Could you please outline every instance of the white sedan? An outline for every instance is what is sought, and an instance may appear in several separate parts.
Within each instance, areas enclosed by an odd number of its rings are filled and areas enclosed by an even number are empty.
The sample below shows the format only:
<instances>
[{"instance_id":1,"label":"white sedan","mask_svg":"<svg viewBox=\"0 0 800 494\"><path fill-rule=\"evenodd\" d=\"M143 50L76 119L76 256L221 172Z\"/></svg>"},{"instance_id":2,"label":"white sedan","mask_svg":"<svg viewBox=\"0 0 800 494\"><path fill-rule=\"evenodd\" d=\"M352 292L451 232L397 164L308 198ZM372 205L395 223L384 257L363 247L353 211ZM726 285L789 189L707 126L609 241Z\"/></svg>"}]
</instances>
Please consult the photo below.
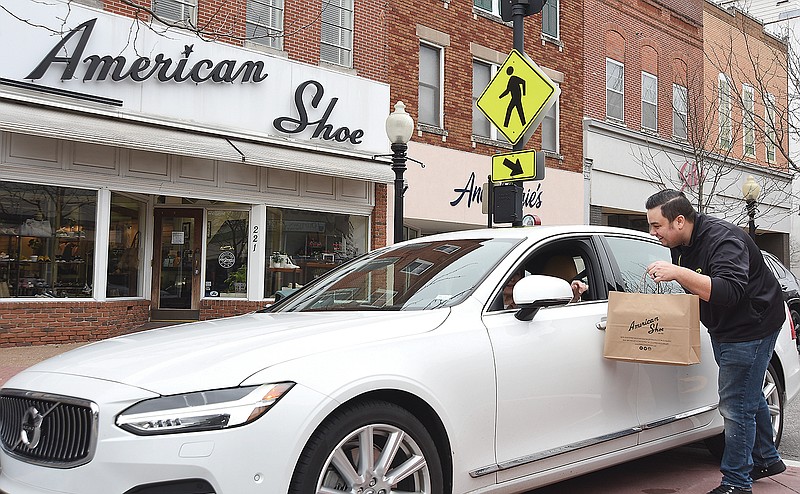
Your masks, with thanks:
<instances>
[{"instance_id":1,"label":"white sedan","mask_svg":"<svg viewBox=\"0 0 800 494\"><path fill-rule=\"evenodd\" d=\"M13 377L0 392L0 492L7 494L264 494L515 493L699 440L717 445L723 422L717 410L717 369L704 328L700 364L685 366L643 364L604 359L603 344L608 292L642 290L644 267L656 259L669 259L669 251L646 234L607 227L576 226L479 230L426 237L374 251L336 270L275 305L257 313L160 329L97 342L38 364ZM800 366L788 319L782 331L763 386L772 410L775 436L780 439L784 406L799 393ZM589 288L576 303L568 282L579 278ZM525 275L513 288L513 301L503 295L505 285L514 276Z\"/></svg>"}]
</instances>

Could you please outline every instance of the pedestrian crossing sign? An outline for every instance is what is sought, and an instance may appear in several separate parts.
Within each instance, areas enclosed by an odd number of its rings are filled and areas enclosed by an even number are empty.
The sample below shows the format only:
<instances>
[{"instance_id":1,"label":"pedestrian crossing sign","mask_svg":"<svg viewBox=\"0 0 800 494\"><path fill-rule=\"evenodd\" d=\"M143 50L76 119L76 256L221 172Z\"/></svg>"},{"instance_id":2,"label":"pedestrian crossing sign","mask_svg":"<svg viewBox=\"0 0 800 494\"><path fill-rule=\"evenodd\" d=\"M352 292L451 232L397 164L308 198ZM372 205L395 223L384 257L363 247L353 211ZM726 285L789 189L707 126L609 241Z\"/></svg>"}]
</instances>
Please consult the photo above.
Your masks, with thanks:
<instances>
[{"instance_id":1,"label":"pedestrian crossing sign","mask_svg":"<svg viewBox=\"0 0 800 494\"><path fill-rule=\"evenodd\" d=\"M476 102L477 106L507 140L513 144L518 144L521 140L524 145L542 121L550 107L556 102L560 94L560 87L550 79L538 65L525 55L513 49L507 58Z\"/></svg>"}]
</instances>

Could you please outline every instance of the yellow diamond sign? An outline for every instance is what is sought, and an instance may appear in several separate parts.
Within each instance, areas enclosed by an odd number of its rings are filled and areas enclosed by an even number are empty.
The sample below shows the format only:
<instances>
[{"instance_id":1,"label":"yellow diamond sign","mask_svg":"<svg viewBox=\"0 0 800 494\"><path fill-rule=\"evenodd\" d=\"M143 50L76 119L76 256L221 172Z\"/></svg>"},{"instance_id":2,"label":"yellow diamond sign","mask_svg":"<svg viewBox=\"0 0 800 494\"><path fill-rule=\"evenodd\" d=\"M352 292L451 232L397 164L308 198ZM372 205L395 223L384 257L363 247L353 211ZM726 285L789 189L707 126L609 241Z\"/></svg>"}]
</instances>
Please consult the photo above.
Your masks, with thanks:
<instances>
[{"instance_id":1,"label":"yellow diamond sign","mask_svg":"<svg viewBox=\"0 0 800 494\"><path fill-rule=\"evenodd\" d=\"M544 118L547 111L556 101L560 93L559 87L528 57L516 50L512 51L476 102L478 107L497 128L512 144L516 144L525 137L523 144L527 141Z\"/></svg>"}]
</instances>

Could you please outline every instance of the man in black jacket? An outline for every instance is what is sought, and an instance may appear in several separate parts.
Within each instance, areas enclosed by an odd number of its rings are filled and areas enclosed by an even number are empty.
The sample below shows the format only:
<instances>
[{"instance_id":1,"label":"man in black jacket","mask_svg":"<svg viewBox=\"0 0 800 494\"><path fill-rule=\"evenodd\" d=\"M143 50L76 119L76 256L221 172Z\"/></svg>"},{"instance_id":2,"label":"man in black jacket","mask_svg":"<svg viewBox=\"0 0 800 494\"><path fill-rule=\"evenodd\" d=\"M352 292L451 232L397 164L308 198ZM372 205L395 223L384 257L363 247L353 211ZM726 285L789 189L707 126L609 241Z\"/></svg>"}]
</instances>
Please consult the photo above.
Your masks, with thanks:
<instances>
[{"instance_id":1,"label":"man in black jacket","mask_svg":"<svg viewBox=\"0 0 800 494\"><path fill-rule=\"evenodd\" d=\"M780 286L765 264L759 248L741 228L723 220L697 213L682 192L667 189L652 195L646 202L647 216L651 234L671 249L672 263L657 261L648 266L647 273L656 281L677 281L688 292L700 297L700 319L709 331L715 359L719 367L719 410L724 419L725 433L725 449L720 468L723 475L721 485L708 494L742 494L751 492L752 481L782 472L786 468L774 445L770 413L762 391L763 380L779 333L786 316Z\"/></svg>"}]
</instances>

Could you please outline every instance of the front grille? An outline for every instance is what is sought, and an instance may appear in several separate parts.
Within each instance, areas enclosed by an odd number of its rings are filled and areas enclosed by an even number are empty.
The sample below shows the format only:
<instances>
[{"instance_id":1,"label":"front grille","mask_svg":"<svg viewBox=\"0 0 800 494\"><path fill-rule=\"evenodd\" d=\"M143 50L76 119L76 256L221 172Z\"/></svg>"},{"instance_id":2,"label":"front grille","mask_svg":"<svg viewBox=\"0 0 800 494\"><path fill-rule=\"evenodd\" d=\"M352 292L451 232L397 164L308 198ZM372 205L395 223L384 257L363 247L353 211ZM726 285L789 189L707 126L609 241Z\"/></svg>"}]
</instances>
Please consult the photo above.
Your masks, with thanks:
<instances>
[{"instance_id":1,"label":"front grille","mask_svg":"<svg viewBox=\"0 0 800 494\"><path fill-rule=\"evenodd\" d=\"M97 432L97 406L92 402L76 398L22 390L6 389L0 393L0 445L10 455L30 463L57 468L70 468L90 462L95 449Z\"/></svg>"}]
</instances>

